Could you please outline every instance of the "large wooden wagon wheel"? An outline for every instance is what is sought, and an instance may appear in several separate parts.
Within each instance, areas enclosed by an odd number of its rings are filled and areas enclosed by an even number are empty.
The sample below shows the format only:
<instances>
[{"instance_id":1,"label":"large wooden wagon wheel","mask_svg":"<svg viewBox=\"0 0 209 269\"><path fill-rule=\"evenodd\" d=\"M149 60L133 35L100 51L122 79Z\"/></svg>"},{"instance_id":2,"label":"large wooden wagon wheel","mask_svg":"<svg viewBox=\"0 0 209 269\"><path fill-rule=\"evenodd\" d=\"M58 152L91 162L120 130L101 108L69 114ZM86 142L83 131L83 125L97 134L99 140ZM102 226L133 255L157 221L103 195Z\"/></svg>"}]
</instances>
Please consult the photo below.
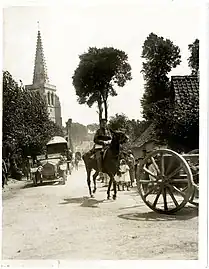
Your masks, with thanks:
<instances>
[{"instance_id":1,"label":"large wooden wagon wheel","mask_svg":"<svg viewBox=\"0 0 209 269\"><path fill-rule=\"evenodd\" d=\"M167 149L160 149L154 151L148 155L146 157L138 168L137 177L137 186L141 197L147 206L151 208L154 211L159 213L170 214L174 213L183 208L190 199L193 192L193 178L191 170L188 164L184 158L179 154L171 150Z\"/></svg>"}]
</instances>

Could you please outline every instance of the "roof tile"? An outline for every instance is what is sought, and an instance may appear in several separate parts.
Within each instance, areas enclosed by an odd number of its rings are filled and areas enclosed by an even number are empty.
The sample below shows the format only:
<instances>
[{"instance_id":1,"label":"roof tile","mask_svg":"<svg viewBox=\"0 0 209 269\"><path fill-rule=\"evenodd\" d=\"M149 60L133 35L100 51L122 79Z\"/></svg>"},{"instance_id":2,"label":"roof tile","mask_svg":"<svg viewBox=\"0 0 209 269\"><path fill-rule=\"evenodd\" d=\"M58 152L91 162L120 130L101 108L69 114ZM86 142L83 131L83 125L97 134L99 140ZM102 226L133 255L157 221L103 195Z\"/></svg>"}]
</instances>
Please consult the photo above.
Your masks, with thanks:
<instances>
[{"instance_id":1,"label":"roof tile","mask_svg":"<svg viewBox=\"0 0 209 269\"><path fill-rule=\"evenodd\" d=\"M175 97L176 102L180 105L183 106L187 106L190 102L196 98L197 98L198 101L199 95L199 80L197 76L172 76L171 79L171 87L174 91Z\"/></svg>"}]
</instances>

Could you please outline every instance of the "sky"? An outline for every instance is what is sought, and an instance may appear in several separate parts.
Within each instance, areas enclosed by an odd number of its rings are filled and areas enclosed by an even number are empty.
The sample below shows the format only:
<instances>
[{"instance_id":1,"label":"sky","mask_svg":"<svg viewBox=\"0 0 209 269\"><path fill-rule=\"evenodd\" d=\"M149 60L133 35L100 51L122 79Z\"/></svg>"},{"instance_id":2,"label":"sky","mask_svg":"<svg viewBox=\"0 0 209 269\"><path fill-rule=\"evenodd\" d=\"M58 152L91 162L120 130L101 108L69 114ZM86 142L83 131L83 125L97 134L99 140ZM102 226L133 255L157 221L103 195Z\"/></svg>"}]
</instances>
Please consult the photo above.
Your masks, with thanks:
<instances>
[{"instance_id":1,"label":"sky","mask_svg":"<svg viewBox=\"0 0 209 269\"><path fill-rule=\"evenodd\" d=\"M144 91L144 81L141 72L143 59L141 58L143 42L151 32L169 39L180 47L182 60L181 64L168 75L189 75L190 71L187 60L189 56L188 45L192 43L199 35L200 26L199 21L200 17L198 1L182 1L177 0L157 1L121 1L119 5L114 1L89 1L71 2L67 5L45 6L16 6L4 8L3 13L3 69L9 71L16 81L22 80L25 85L32 84L36 45L38 27L37 20L41 32L44 52L50 84L56 85L61 104L63 124L70 118L75 121L86 125L98 121L97 106L90 107L78 104L74 88L72 84L72 76L79 63L79 55L87 51L90 46L103 47L112 47L123 50L128 54L128 61L132 68L132 79L122 88L117 88L118 96L109 98L109 116L113 116L117 113L124 113L131 119L142 119L140 101Z\"/></svg>"}]
</instances>

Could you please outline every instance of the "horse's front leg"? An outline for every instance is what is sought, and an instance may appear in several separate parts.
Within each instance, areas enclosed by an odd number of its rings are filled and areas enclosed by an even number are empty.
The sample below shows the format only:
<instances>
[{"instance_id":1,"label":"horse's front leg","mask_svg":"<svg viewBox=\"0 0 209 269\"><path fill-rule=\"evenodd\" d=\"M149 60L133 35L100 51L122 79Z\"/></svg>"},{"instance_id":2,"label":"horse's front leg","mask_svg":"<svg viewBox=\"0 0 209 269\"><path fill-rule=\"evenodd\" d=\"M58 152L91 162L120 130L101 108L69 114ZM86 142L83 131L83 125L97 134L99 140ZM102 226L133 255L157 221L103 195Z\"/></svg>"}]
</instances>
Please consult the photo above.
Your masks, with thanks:
<instances>
[{"instance_id":1,"label":"horse's front leg","mask_svg":"<svg viewBox=\"0 0 209 269\"><path fill-rule=\"evenodd\" d=\"M114 189L113 199L116 200L117 192L117 184L113 176L113 191Z\"/></svg>"},{"instance_id":2,"label":"horse's front leg","mask_svg":"<svg viewBox=\"0 0 209 269\"><path fill-rule=\"evenodd\" d=\"M111 176L109 182L108 186L107 195L107 199L110 199L110 191L112 183L112 178Z\"/></svg>"},{"instance_id":3,"label":"horse's front leg","mask_svg":"<svg viewBox=\"0 0 209 269\"><path fill-rule=\"evenodd\" d=\"M91 170L90 169L87 173L87 182L89 190L89 193L90 197L94 198L93 197L91 189L91 179L90 178L91 174Z\"/></svg>"},{"instance_id":4,"label":"horse's front leg","mask_svg":"<svg viewBox=\"0 0 209 269\"><path fill-rule=\"evenodd\" d=\"M93 193L95 193L97 188L96 187L96 179L99 173L99 172L96 171L94 175L93 176L93 180L94 186Z\"/></svg>"}]
</instances>

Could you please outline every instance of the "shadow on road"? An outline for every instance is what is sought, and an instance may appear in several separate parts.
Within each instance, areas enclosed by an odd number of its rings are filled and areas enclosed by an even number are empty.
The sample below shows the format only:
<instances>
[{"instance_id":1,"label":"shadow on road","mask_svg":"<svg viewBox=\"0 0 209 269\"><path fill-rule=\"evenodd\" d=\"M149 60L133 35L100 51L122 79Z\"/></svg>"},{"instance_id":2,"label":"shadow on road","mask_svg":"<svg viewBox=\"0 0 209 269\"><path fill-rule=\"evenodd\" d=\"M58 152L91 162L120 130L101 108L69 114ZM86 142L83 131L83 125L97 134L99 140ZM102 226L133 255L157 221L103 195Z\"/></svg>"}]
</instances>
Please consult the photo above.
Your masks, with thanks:
<instances>
[{"instance_id":1,"label":"shadow on road","mask_svg":"<svg viewBox=\"0 0 209 269\"><path fill-rule=\"evenodd\" d=\"M129 206L119 208L119 210L129 209L136 208L144 207L144 204L139 205Z\"/></svg>"},{"instance_id":2,"label":"shadow on road","mask_svg":"<svg viewBox=\"0 0 209 269\"><path fill-rule=\"evenodd\" d=\"M165 221L182 220L186 220L191 219L198 216L198 208L194 207L187 207L180 210L180 211L175 214L170 215L160 214L153 211L152 212L136 213L130 213L118 215L119 218L128 219L126 220L145 221Z\"/></svg>"},{"instance_id":3,"label":"shadow on road","mask_svg":"<svg viewBox=\"0 0 209 269\"><path fill-rule=\"evenodd\" d=\"M24 189L31 188L35 188L45 186L53 186L62 185L61 182L48 182L38 183L38 184L36 187L33 182L27 182L29 183L25 183L25 185L20 188Z\"/></svg>"},{"instance_id":4,"label":"shadow on road","mask_svg":"<svg viewBox=\"0 0 209 269\"><path fill-rule=\"evenodd\" d=\"M64 205L65 204L76 203L80 204L81 207L91 207L98 208L98 204L103 202L104 200L105 199L101 200L97 200L93 198L88 198L90 197L82 196L84 197L80 197L68 198L64 199L64 201L65 202L59 203Z\"/></svg>"}]
</instances>

